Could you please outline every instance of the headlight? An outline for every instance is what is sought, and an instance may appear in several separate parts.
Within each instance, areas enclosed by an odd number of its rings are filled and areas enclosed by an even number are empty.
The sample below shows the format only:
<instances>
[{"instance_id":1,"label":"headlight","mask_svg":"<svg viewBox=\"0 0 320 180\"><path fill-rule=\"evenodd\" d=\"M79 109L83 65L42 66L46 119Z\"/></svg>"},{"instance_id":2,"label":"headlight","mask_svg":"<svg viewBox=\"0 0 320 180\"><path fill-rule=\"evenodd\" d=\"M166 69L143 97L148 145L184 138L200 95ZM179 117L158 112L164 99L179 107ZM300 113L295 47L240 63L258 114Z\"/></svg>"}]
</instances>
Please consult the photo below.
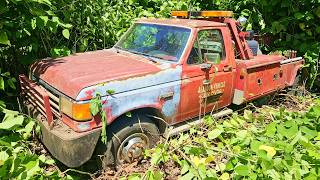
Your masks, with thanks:
<instances>
[{"instance_id":1,"label":"headlight","mask_svg":"<svg viewBox=\"0 0 320 180\"><path fill-rule=\"evenodd\" d=\"M60 109L62 112L75 120L80 121L86 121L92 119L92 116L90 110L90 104L88 103L82 104L78 104L64 97L60 96Z\"/></svg>"}]
</instances>

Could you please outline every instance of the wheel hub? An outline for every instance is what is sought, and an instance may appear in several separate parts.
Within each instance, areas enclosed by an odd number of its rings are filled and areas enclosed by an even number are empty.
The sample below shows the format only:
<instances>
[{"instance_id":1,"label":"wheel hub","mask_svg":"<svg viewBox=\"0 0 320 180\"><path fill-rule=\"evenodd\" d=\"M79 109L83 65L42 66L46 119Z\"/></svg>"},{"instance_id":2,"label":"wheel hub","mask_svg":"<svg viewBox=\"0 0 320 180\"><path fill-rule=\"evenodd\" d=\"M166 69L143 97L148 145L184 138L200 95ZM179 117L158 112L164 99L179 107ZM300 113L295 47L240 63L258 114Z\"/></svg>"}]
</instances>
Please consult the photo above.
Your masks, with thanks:
<instances>
[{"instance_id":1,"label":"wheel hub","mask_svg":"<svg viewBox=\"0 0 320 180\"><path fill-rule=\"evenodd\" d=\"M118 150L118 159L120 162L125 161L129 163L139 160L143 157L143 150L149 147L149 141L148 137L144 134L140 133L135 133L126 138L121 144Z\"/></svg>"}]
</instances>

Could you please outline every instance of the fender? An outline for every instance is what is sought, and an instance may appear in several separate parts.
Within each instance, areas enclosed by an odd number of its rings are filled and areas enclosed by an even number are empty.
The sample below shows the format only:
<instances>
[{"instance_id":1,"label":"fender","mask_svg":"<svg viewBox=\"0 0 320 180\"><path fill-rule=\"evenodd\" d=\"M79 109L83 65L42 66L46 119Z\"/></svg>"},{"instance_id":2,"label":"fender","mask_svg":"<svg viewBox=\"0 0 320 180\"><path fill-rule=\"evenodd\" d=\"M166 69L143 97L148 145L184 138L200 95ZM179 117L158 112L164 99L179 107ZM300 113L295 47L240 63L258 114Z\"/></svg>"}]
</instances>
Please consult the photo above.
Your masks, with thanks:
<instances>
[{"instance_id":1,"label":"fender","mask_svg":"<svg viewBox=\"0 0 320 180\"><path fill-rule=\"evenodd\" d=\"M180 87L181 81L175 81L173 82L167 83L159 85L136 90L123 93L116 94L111 96L106 96L102 98L103 108L107 114L108 124L111 124L115 119L124 114L133 110L145 108L153 108L158 110L163 116L165 120L169 121L173 121L178 111L180 99Z\"/></svg>"},{"instance_id":2,"label":"fender","mask_svg":"<svg viewBox=\"0 0 320 180\"><path fill-rule=\"evenodd\" d=\"M130 78L122 80L117 80L98 85L85 88L78 94L77 99L79 103L89 103L89 100L82 101L80 100L87 97L89 93L92 98L98 93L103 97L101 97L103 108L107 115L108 123L112 123L116 118L127 112L137 109L149 107L157 109L162 113L164 118L168 121L174 121L176 114L178 111L180 100L181 78L181 66L171 67L166 65L165 69L155 74ZM108 90L113 90L114 94L105 95Z\"/></svg>"},{"instance_id":3,"label":"fender","mask_svg":"<svg viewBox=\"0 0 320 180\"><path fill-rule=\"evenodd\" d=\"M293 85L298 72L303 66L303 64L298 64L300 65L296 65L293 70L291 75L288 79L288 86L292 86Z\"/></svg>"}]
</instances>

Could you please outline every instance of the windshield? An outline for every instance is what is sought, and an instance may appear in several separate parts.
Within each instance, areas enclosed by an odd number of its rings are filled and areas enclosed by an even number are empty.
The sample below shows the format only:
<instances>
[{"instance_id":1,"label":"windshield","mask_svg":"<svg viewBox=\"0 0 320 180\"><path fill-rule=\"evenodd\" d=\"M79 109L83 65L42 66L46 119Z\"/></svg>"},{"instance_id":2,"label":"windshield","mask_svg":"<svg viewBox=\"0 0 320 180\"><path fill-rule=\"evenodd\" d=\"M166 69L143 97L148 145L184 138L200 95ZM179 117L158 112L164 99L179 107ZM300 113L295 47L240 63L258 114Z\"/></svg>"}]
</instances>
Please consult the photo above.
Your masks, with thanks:
<instances>
[{"instance_id":1,"label":"windshield","mask_svg":"<svg viewBox=\"0 0 320 180\"><path fill-rule=\"evenodd\" d=\"M142 54L142 55L154 57L165 60L173 61L177 62L180 58L183 52L189 37L191 31L190 29L178 27L161 25L151 24L141 24L139 23L134 25L124 37L119 41L115 47L135 53Z\"/></svg>"}]
</instances>

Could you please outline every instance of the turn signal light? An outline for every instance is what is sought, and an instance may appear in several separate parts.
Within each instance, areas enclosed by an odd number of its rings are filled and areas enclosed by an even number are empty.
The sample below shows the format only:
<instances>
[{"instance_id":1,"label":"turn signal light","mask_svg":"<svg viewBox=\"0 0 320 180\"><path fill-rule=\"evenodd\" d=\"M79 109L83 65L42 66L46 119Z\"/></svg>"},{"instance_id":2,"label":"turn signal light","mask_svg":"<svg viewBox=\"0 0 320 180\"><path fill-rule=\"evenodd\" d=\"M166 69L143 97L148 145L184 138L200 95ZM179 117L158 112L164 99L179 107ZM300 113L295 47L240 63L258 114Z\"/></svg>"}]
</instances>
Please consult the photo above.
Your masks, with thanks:
<instances>
[{"instance_id":1,"label":"turn signal light","mask_svg":"<svg viewBox=\"0 0 320 180\"><path fill-rule=\"evenodd\" d=\"M86 121L92 119L92 116L90 110L90 105L89 103L79 104L71 100L64 97L60 97L60 109L63 113L67 115L73 119L77 121Z\"/></svg>"}]
</instances>

